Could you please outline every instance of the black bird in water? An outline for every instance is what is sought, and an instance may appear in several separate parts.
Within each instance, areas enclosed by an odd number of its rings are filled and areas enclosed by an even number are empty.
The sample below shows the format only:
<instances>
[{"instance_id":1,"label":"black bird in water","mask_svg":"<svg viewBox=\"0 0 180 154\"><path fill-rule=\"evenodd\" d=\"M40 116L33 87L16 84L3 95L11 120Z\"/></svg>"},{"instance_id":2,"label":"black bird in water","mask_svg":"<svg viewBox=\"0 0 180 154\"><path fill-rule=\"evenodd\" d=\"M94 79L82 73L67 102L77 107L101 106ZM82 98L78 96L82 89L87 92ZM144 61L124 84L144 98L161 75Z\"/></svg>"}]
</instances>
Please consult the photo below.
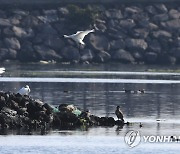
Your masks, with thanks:
<instances>
[{"instance_id":1,"label":"black bird in water","mask_svg":"<svg viewBox=\"0 0 180 154\"><path fill-rule=\"evenodd\" d=\"M123 116L123 114L121 110L120 111L120 106L117 106L115 113L118 119L119 121L119 119L123 121L124 121Z\"/></svg>"}]
</instances>

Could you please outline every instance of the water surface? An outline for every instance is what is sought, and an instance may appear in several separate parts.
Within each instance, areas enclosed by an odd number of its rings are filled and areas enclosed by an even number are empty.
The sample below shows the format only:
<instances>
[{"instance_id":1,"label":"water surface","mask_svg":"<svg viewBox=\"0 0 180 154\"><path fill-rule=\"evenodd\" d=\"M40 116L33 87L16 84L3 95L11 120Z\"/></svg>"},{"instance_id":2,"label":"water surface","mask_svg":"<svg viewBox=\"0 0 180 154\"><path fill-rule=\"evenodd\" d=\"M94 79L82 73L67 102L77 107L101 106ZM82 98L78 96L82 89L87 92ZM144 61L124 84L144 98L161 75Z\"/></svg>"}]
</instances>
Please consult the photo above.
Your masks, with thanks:
<instances>
[{"instance_id":1,"label":"water surface","mask_svg":"<svg viewBox=\"0 0 180 154\"><path fill-rule=\"evenodd\" d=\"M140 66L118 65L113 64L109 66L105 65L73 65L45 65L29 64L23 65L17 64L11 65L7 64L5 73L0 76L0 84L1 90L15 92L21 87L27 84L31 87L31 91L30 95L35 98L38 98L47 103L57 106L61 103L66 103L73 104L83 109L89 109L91 113L100 116L111 116L116 118L114 111L117 105L120 105L125 117L125 120L130 122L131 124L122 128L116 126L112 127L101 127L85 129L81 128L77 130L55 130L47 132L47 135L41 136L41 133L37 133L31 136L25 135L9 135L1 136L0 141L0 149L1 153L18 153L21 151L24 153L60 153L59 150L63 153L138 153L173 153L177 152L179 143L149 144L143 143L131 150L124 142L124 135L130 130L139 130L142 135L180 135L179 129L180 127L180 95L180 74L177 66L166 68L160 68L156 66ZM124 89L133 89L131 90L145 89L145 94L128 94L124 93ZM149 69L163 70L158 72L148 72ZM19 132L10 132L10 134L22 134ZM142 129L139 127L140 121L143 125ZM172 69L174 71L167 72Z\"/></svg>"}]
</instances>

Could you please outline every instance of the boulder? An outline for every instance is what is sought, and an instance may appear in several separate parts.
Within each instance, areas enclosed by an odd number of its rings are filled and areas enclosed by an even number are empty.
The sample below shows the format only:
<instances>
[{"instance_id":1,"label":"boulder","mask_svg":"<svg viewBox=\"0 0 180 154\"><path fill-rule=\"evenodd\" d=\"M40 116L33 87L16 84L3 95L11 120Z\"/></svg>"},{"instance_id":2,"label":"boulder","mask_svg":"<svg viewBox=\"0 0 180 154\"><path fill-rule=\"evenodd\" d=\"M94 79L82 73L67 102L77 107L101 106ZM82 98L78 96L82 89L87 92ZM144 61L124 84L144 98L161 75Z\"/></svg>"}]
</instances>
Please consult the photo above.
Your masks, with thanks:
<instances>
[{"instance_id":1,"label":"boulder","mask_svg":"<svg viewBox=\"0 0 180 154\"><path fill-rule=\"evenodd\" d=\"M170 20L166 22L161 23L164 28L170 30L175 30L173 31L179 30L180 24L180 19L172 19L174 20Z\"/></svg>"},{"instance_id":2,"label":"boulder","mask_svg":"<svg viewBox=\"0 0 180 154\"><path fill-rule=\"evenodd\" d=\"M0 27L6 27L11 26L10 20L6 19L0 18Z\"/></svg>"},{"instance_id":3,"label":"boulder","mask_svg":"<svg viewBox=\"0 0 180 154\"><path fill-rule=\"evenodd\" d=\"M13 25L12 31L14 32L15 36L17 36L19 38L32 38L34 35L34 31L30 28L25 29L20 27L14 26Z\"/></svg>"},{"instance_id":4,"label":"boulder","mask_svg":"<svg viewBox=\"0 0 180 154\"><path fill-rule=\"evenodd\" d=\"M169 18L168 14L164 13L166 14L158 14L153 17L153 21L156 23L163 22L164 21L168 21L169 19Z\"/></svg>"},{"instance_id":5,"label":"boulder","mask_svg":"<svg viewBox=\"0 0 180 154\"><path fill-rule=\"evenodd\" d=\"M171 56L166 54L160 54L159 56L158 54L157 63L159 64L168 65L171 64L169 65L174 65L176 62L176 57Z\"/></svg>"},{"instance_id":6,"label":"boulder","mask_svg":"<svg viewBox=\"0 0 180 154\"><path fill-rule=\"evenodd\" d=\"M18 17L14 16L14 17L9 18L10 23L13 25L19 25L20 23L20 19Z\"/></svg>"},{"instance_id":7,"label":"boulder","mask_svg":"<svg viewBox=\"0 0 180 154\"><path fill-rule=\"evenodd\" d=\"M23 19L21 22L21 24L25 27L31 27L31 28L36 26L40 23L41 23L38 18L35 17L31 15L30 15L28 16L27 16L24 18Z\"/></svg>"},{"instance_id":8,"label":"boulder","mask_svg":"<svg viewBox=\"0 0 180 154\"><path fill-rule=\"evenodd\" d=\"M92 61L94 57L94 54L92 50L88 49L84 49L81 53L81 59L80 57L81 61L85 62L86 61Z\"/></svg>"},{"instance_id":9,"label":"boulder","mask_svg":"<svg viewBox=\"0 0 180 154\"><path fill-rule=\"evenodd\" d=\"M125 7L124 13L126 18L127 17L128 17L132 15L137 14L143 11L142 10L140 7L133 6L129 6L131 7Z\"/></svg>"},{"instance_id":10,"label":"boulder","mask_svg":"<svg viewBox=\"0 0 180 154\"><path fill-rule=\"evenodd\" d=\"M65 45L64 41L58 37L56 36L51 35L49 36L46 38L45 37L44 44L52 49L55 49L53 50L58 51L62 49Z\"/></svg>"},{"instance_id":11,"label":"boulder","mask_svg":"<svg viewBox=\"0 0 180 154\"><path fill-rule=\"evenodd\" d=\"M45 16L44 15L45 22L55 22L59 20L59 18L57 14L57 10L44 10L43 12Z\"/></svg>"},{"instance_id":12,"label":"boulder","mask_svg":"<svg viewBox=\"0 0 180 154\"><path fill-rule=\"evenodd\" d=\"M121 10L117 9L118 10L114 9L110 9L110 10L105 11L105 15L107 18L114 19L122 19L123 17L122 12L121 14Z\"/></svg>"},{"instance_id":13,"label":"boulder","mask_svg":"<svg viewBox=\"0 0 180 154\"><path fill-rule=\"evenodd\" d=\"M20 42L18 41L19 40L13 37L9 38L5 38L4 41L4 42L7 48L11 48L17 50L19 50L21 47Z\"/></svg>"},{"instance_id":14,"label":"boulder","mask_svg":"<svg viewBox=\"0 0 180 154\"><path fill-rule=\"evenodd\" d=\"M60 53L64 60L74 62L78 62L80 59L80 54L78 49L71 46L67 47L64 47L60 52Z\"/></svg>"},{"instance_id":15,"label":"boulder","mask_svg":"<svg viewBox=\"0 0 180 154\"><path fill-rule=\"evenodd\" d=\"M34 48L38 56L39 60L50 60L61 61L62 59L63 58L59 55L53 50L46 46L42 45L37 45L35 46L34 47Z\"/></svg>"},{"instance_id":16,"label":"boulder","mask_svg":"<svg viewBox=\"0 0 180 154\"><path fill-rule=\"evenodd\" d=\"M127 19L125 20L121 20L119 24L122 28L129 29L131 29L136 26L136 24L133 19Z\"/></svg>"},{"instance_id":17,"label":"boulder","mask_svg":"<svg viewBox=\"0 0 180 154\"><path fill-rule=\"evenodd\" d=\"M109 61L111 57L111 56L108 52L104 51L100 51L100 52L96 54L94 60L97 62L103 63Z\"/></svg>"},{"instance_id":18,"label":"boulder","mask_svg":"<svg viewBox=\"0 0 180 154\"><path fill-rule=\"evenodd\" d=\"M52 24L46 23L48 24L44 24L38 25L38 28L37 28L39 32L39 33L51 35L58 35L56 30L50 25Z\"/></svg>"},{"instance_id":19,"label":"boulder","mask_svg":"<svg viewBox=\"0 0 180 154\"><path fill-rule=\"evenodd\" d=\"M102 34L90 34L90 35L88 43L94 50L102 51L106 51L109 50L110 44L109 46L109 42L107 38L107 37Z\"/></svg>"},{"instance_id":20,"label":"boulder","mask_svg":"<svg viewBox=\"0 0 180 154\"><path fill-rule=\"evenodd\" d=\"M11 27L7 27L3 29L3 33L5 37L14 37L14 33Z\"/></svg>"},{"instance_id":21,"label":"boulder","mask_svg":"<svg viewBox=\"0 0 180 154\"><path fill-rule=\"evenodd\" d=\"M151 15L156 15L157 13L157 12L156 8L152 5L149 5L145 7L145 11L149 13Z\"/></svg>"},{"instance_id":22,"label":"boulder","mask_svg":"<svg viewBox=\"0 0 180 154\"><path fill-rule=\"evenodd\" d=\"M18 53L18 59L22 62L30 62L34 61L33 62L38 60L37 56L38 56L33 47L32 43L28 41L23 41L22 46L21 44L21 49Z\"/></svg>"},{"instance_id":23,"label":"boulder","mask_svg":"<svg viewBox=\"0 0 180 154\"><path fill-rule=\"evenodd\" d=\"M147 38L147 37L149 34L149 30L144 28L136 28L138 29L134 29L130 32L133 37L136 38L143 39Z\"/></svg>"},{"instance_id":24,"label":"boulder","mask_svg":"<svg viewBox=\"0 0 180 154\"><path fill-rule=\"evenodd\" d=\"M178 10L172 9L171 9L168 14L170 19L179 19L180 17L180 12Z\"/></svg>"},{"instance_id":25,"label":"boulder","mask_svg":"<svg viewBox=\"0 0 180 154\"><path fill-rule=\"evenodd\" d=\"M162 49L161 50L161 46L158 40L152 40L148 42L148 50L156 53L160 53Z\"/></svg>"},{"instance_id":26,"label":"boulder","mask_svg":"<svg viewBox=\"0 0 180 154\"><path fill-rule=\"evenodd\" d=\"M176 47L178 48L174 48L170 50L170 53L175 57L179 60L178 61L180 60L180 47Z\"/></svg>"},{"instance_id":27,"label":"boulder","mask_svg":"<svg viewBox=\"0 0 180 154\"><path fill-rule=\"evenodd\" d=\"M109 29L107 33L109 37L116 40L119 39L123 39L127 38L127 35L124 31L118 30L112 28L110 29Z\"/></svg>"},{"instance_id":28,"label":"boulder","mask_svg":"<svg viewBox=\"0 0 180 154\"><path fill-rule=\"evenodd\" d=\"M164 30L157 30L159 31L154 31L152 34L154 38L166 38L167 39L172 37L172 34Z\"/></svg>"},{"instance_id":29,"label":"boulder","mask_svg":"<svg viewBox=\"0 0 180 154\"><path fill-rule=\"evenodd\" d=\"M131 53L134 58L136 62L143 62L144 60L143 54L141 52L137 51L132 51ZM132 63L132 62L131 61L131 63Z\"/></svg>"},{"instance_id":30,"label":"boulder","mask_svg":"<svg viewBox=\"0 0 180 154\"><path fill-rule=\"evenodd\" d=\"M176 37L178 38L174 39L174 46L179 47L180 47L180 37Z\"/></svg>"},{"instance_id":31,"label":"boulder","mask_svg":"<svg viewBox=\"0 0 180 154\"><path fill-rule=\"evenodd\" d=\"M62 7L58 8L58 9L60 17L64 17L68 15L69 14L69 10L65 7Z\"/></svg>"},{"instance_id":32,"label":"boulder","mask_svg":"<svg viewBox=\"0 0 180 154\"><path fill-rule=\"evenodd\" d=\"M148 45L145 41L144 39L133 39L129 38L125 40L125 45L126 43L127 48L131 49L146 50L148 46Z\"/></svg>"},{"instance_id":33,"label":"boulder","mask_svg":"<svg viewBox=\"0 0 180 154\"><path fill-rule=\"evenodd\" d=\"M124 49L125 47L125 41L124 43L123 39L117 39L119 40L114 40L110 42L110 50Z\"/></svg>"},{"instance_id":34,"label":"boulder","mask_svg":"<svg viewBox=\"0 0 180 154\"><path fill-rule=\"evenodd\" d=\"M149 64L153 64L157 63L157 57L158 57L157 53L151 52L146 52L144 56L145 60L145 62Z\"/></svg>"},{"instance_id":35,"label":"boulder","mask_svg":"<svg viewBox=\"0 0 180 154\"><path fill-rule=\"evenodd\" d=\"M5 60L12 60L16 59L17 55L17 51L12 49L2 48L0 50L0 60L1 62Z\"/></svg>"},{"instance_id":36,"label":"boulder","mask_svg":"<svg viewBox=\"0 0 180 154\"><path fill-rule=\"evenodd\" d=\"M156 9L159 13L167 13L168 11L168 10L165 4L161 3L156 4L154 5Z\"/></svg>"},{"instance_id":37,"label":"boulder","mask_svg":"<svg viewBox=\"0 0 180 154\"><path fill-rule=\"evenodd\" d=\"M0 18L4 18L3 19L7 18L7 13L5 11L1 9L0 12Z\"/></svg>"},{"instance_id":38,"label":"boulder","mask_svg":"<svg viewBox=\"0 0 180 154\"><path fill-rule=\"evenodd\" d=\"M158 25L157 25L153 23L148 20L140 20L138 23L139 26L146 29L153 30L157 30L159 28Z\"/></svg>"},{"instance_id":39,"label":"boulder","mask_svg":"<svg viewBox=\"0 0 180 154\"><path fill-rule=\"evenodd\" d=\"M17 15L24 16L28 16L29 15L29 11L24 10L20 9L14 9L16 10L12 10L12 14L13 13Z\"/></svg>"},{"instance_id":40,"label":"boulder","mask_svg":"<svg viewBox=\"0 0 180 154\"><path fill-rule=\"evenodd\" d=\"M112 59L125 63L133 63L135 61L133 57L128 51L121 49L117 50L112 54Z\"/></svg>"}]
</instances>

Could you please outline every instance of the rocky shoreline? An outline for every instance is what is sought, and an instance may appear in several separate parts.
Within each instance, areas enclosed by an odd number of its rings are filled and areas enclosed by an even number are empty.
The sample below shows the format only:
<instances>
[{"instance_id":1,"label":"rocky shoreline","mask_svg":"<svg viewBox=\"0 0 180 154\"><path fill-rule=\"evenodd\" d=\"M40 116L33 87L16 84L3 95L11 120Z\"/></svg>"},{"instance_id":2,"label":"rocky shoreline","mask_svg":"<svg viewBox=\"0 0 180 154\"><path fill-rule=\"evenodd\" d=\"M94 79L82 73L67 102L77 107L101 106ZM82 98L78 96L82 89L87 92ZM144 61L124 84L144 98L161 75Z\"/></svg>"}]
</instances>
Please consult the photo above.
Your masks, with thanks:
<instances>
[{"instance_id":1,"label":"rocky shoreline","mask_svg":"<svg viewBox=\"0 0 180 154\"><path fill-rule=\"evenodd\" d=\"M179 3L154 3L142 4L138 4L113 4L105 5L101 4L95 5L78 4L80 5L67 4L59 6L53 6L46 8L41 7L33 8L29 7L25 8L20 7L14 8L0 8L0 62L15 60L22 62L37 62L42 60L47 61L78 63L99 63L114 62L138 64L180 64L180 10ZM86 45L79 50L77 46L72 40L68 40L62 37L65 34L72 34L80 30L92 29L95 28L97 32L89 34L85 39Z\"/></svg>"},{"instance_id":2,"label":"rocky shoreline","mask_svg":"<svg viewBox=\"0 0 180 154\"><path fill-rule=\"evenodd\" d=\"M0 134L5 130L16 130L20 129L29 132L38 131L40 130L45 132L46 131L56 129L62 130L63 129L73 129L82 127L86 128L94 126L108 126L110 127L116 125L123 127L125 121L116 120L112 117L100 117L92 114L88 111L84 111L80 109L73 105L63 104L58 105L60 106L55 107L49 104L45 103L38 99L34 99L27 95L22 95L18 93L4 92L0 92Z\"/></svg>"}]
</instances>

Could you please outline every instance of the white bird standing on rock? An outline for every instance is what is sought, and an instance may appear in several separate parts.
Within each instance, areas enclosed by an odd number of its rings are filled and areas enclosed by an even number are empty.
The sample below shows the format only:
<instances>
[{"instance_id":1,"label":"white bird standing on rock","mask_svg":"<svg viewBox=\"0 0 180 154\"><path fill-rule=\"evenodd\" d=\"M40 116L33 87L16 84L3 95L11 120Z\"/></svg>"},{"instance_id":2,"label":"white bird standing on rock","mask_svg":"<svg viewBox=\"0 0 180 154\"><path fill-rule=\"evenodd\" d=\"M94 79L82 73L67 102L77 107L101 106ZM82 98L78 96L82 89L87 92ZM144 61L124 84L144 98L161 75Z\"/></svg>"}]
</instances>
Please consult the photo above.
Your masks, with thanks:
<instances>
[{"instance_id":1,"label":"white bird standing on rock","mask_svg":"<svg viewBox=\"0 0 180 154\"><path fill-rule=\"evenodd\" d=\"M92 30L80 31L79 30L76 34L68 35L64 35L65 38L70 38L74 40L79 46L80 48L80 45L85 45L85 42L84 44L83 40L87 34L88 35L90 33L95 31L93 28Z\"/></svg>"},{"instance_id":2,"label":"white bird standing on rock","mask_svg":"<svg viewBox=\"0 0 180 154\"><path fill-rule=\"evenodd\" d=\"M1 74L5 72L5 68L3 67L1 67L0 70L0 74Z\"/></svg>"},{"instance_id":3,"label":"white bird standing on rock","mask_svg":"<svg viewBox=\"0 0 180 154\"><path fill-rule=\"evenodd\" d=\"M26 85L26 86L21 88L17 93L21 94L22 95L28 95L30 93L30 89L28 85Z\"/></svg>"}]
</instances>

